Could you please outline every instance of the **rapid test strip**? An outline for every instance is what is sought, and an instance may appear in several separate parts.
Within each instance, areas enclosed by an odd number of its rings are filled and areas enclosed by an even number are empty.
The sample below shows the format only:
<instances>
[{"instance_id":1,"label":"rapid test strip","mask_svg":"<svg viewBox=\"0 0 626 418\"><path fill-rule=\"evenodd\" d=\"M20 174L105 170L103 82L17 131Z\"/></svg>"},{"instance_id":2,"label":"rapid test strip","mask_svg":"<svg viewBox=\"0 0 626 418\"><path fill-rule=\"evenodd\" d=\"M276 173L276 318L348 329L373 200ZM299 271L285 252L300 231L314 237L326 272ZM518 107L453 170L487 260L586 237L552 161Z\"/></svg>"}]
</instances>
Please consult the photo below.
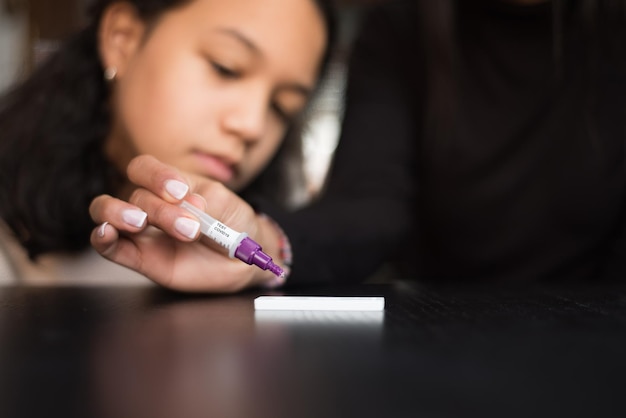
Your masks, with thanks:
<instances>
[{"instance_id":1,"label":"rapid test strip","mask_svg":"<svg viewBox=\"0 0 626 418\"><path fill-rule=\"evenodd\" d=\"M384 297L352 297L334 296L330 297L326 296L259 296L254 301L255 310L290 310L337 311L383 311L385 304Z\"/></svg>"}]
</instances>

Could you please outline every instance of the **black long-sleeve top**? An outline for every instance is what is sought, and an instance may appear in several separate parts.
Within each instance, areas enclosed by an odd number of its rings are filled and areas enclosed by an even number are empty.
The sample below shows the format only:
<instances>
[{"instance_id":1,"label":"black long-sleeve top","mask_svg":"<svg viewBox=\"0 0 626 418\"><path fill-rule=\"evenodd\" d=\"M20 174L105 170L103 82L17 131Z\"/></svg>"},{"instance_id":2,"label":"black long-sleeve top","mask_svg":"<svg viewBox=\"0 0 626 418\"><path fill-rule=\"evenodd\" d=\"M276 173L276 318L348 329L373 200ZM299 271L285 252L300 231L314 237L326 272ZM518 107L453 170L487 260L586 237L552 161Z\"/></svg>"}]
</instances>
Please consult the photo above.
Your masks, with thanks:
<instances>
[{"instance_id":1,"label":"black long-sleeve top","mask_svg":"<svg viewBox=\"0 0 626 418\"><path fill-rule=\"evenodd\" d=\"M491 0L464 0L456 3L453 36L449 39L423 29L437 19L420 15L416 1L392 2L370 12L365 19L351 56L342 133L323 195L311 205L292 214L267 209L290 237L294 258L291 283L364 280L385 262L400 261L404 274L427 280L477 280L517 282L560 279L571 280L626 276L625 214L626 194L626 92L624 15L607 9L609 2L599 1L595 17L582 19L577 1L565 2L562 18L556 18L552 3L524 6Z\"/></svg>"}]
</instances>

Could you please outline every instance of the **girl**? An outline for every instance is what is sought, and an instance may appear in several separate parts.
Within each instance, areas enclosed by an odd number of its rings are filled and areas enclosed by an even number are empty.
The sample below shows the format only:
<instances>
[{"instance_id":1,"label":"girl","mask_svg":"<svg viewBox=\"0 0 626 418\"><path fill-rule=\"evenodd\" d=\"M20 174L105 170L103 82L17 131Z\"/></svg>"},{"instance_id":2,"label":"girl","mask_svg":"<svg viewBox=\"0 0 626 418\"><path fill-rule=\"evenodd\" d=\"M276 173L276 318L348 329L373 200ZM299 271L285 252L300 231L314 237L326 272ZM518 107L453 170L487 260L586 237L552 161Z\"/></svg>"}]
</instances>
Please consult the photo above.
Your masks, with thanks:
<instances>
[{"instance_id":1,"label":"girl","mask_svg":"<svg viewBox=\"0 0 626 418\"><path fill-rule=\"evenodd\" d=\"M285 157L283 139L305 107L329 55L333 24L329 6L322 0L142 0L124 1L100 0L92 7L89 24L45 63L30 78L2 101L0 113L0 215L22 248L18 247L6 236L4 240L16 275L24 282L55 282L66 279L115 278L126 280L126 271L102 271L86 253L79 257L65 255L86 249L93 225L87 208L97 194L128 200L134 187L126 176L126 167L137 154L148 154L179 169L185 180L212 178L229 200L232 192L258 192L265 179ZM146 213L137 206L123 211L120 219L131 233L146 227ZM179 233L193 239L194 219L178 222ZM167 190L178 198L183 190L182 183L169 182ZM273 276L265 272L254 283L266 281ZM237 289L247 284L239 282L223 286ZM140 159L134 166L146 163Z\"/></svg>"}]
</instances>

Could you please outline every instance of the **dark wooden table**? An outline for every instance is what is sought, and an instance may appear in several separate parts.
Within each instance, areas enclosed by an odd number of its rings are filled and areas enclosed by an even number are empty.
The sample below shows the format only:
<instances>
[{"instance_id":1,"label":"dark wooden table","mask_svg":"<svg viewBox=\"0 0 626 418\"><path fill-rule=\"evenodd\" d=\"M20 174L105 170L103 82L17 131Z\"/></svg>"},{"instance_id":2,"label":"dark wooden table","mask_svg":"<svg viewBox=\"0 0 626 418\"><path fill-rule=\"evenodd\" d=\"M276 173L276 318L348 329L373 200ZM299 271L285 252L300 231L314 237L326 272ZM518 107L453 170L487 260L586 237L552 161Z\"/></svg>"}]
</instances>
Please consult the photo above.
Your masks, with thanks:
<instances>
[{"instance_id":1,"label":"dark wooden table","mask_svg":"<svg viewBox=\"0 0 626 418\"><path fill-rule=\"evenodd\" d=\"M273 417L452 417L467 416L626 417L626 286L610 285L539 286L520 288L473 286L428 286L399 282L393 285L293 289L291 294L346 295L385 295L387 306L384 314L359 315L330 313L254 314L253 300L261 291L229 296L189 296L154 288L0 288L0 417L100 417L104 418Z\"/></svg>"}]
</instances>

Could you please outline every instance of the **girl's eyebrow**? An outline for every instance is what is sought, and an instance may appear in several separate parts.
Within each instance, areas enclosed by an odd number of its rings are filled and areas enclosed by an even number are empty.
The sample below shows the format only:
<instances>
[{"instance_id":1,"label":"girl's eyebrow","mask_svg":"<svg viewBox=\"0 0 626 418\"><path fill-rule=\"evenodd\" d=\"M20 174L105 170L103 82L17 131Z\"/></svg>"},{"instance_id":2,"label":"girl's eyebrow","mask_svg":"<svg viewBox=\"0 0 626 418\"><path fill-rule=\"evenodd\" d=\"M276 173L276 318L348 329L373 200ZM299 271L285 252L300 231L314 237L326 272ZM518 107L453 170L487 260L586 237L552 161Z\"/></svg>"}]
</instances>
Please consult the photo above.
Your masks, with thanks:
<instances>
[{"instance_id":1,"label":"girl's eyebrow","mask_svg":"<svg viewBox=\"0 0 626 418\"><path fill-rule=\"evenodd\" d=\"M241 43L249 50L256 55L261 55L261 51L253 41L245 35L239 31L235 29L229 28L219 28L215 31L233 38L237 40Z\"/></svg>"},{"instance_id":2,"label":"girl's eyebrow","mask_svg":"<svg viewBox=\"0 0 626 418\"><path fill-rule=\"evenodd\" d=\"M251 52L255 55L261 56L262 52L253 41L240 31L232 28L223 27L216 30L216 32L229 36L236 40L246 47ZM313 88L303 83L294 82L281 86L281 90L290 90L307 97L311 95Z\"/></svg>"}]
</instances>

